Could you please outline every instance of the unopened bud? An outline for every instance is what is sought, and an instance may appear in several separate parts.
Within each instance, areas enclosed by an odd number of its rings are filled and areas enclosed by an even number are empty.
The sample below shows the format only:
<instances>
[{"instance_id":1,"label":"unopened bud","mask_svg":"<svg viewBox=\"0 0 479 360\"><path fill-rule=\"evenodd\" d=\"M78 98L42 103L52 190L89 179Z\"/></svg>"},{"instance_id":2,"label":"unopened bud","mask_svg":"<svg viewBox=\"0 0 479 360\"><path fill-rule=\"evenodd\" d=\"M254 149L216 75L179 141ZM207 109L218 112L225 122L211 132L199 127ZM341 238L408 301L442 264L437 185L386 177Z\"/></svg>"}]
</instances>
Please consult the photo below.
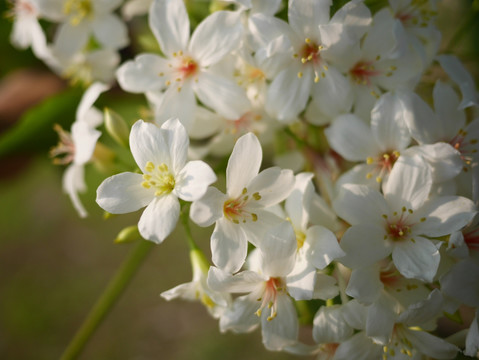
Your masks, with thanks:
<instances>
[{"instance_id":1,"label":"unopened bud","mask_svg":"<svg viewBox=\"0 0 479 360\"><path fill-rule=\"evenodd\" d=\"M121 230L114 241L116 243L128 243L136 241L142 239L142 238L140 234L136 225L132 225L134 226L129 226Z\"/></svg>"},{"instance_id":2,"label":"unopened bud","mask_svg":"<svg viewBox=\"0 0 479 360\"><path fill-rule=\"evenodd\" d=\"M123 118L119 114L108 108L104 109L105 126L107 131L112 138L119 144L125 147L128 147L129 141L129 128L127 124Z\"/></svg>"}]
</instances>

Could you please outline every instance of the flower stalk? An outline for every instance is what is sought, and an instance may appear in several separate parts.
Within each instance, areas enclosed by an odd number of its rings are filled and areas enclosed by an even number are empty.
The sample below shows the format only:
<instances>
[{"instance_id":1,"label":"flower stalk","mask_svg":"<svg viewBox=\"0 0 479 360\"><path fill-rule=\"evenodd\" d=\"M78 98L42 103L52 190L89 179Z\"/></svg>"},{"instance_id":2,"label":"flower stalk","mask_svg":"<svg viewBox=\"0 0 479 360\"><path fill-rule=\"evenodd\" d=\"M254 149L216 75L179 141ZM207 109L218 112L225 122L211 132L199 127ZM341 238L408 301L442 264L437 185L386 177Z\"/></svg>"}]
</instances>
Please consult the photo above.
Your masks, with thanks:
<instances>
[{"instance_id":1,"label":"flower stalk","mask_svg":"<svg viewBox=\"0 0 479 360\"><path fill-rule=\"evenodd\" d=\"M102 294L73 338L62 355L60 360L70 360L75 359L80 355L88 341L114 305L128 285L152 248L154 244L148 241L141 241L133 250L121 266Z\"/></svg>"}]
</instances>

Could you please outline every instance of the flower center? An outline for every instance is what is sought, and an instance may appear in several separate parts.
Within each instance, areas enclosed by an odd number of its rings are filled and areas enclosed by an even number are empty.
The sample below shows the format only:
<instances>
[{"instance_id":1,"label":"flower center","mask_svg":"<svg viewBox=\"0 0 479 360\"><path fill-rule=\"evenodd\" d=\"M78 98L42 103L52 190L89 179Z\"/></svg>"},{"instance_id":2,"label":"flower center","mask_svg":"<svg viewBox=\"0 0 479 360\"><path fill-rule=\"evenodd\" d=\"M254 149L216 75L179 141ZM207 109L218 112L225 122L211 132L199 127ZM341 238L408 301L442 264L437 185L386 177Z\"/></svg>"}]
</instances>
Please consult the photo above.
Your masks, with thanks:
<instances>
[{"instance_id":1,"label":"flower center","mask_svg":"<svg viewBox=\"0 0 479 360\"><path fill-rule=\"evenodd\" d=\"M69 79L71 85L75 86L79 84L87 86L93 82L93 69L90 63L87 62L85 58L78 62L74 62L65 69L62 75L65 79Z\"/></svg>"},{"instance_id":2,"label":"flower center","mask_svg":"<svg viewBox=\"0 0 479 360\"><path fill-rule=\"evenodd\" d=\"M389 217L388 215L384 214L382 216L385 220L385 228L387 233L384 237L385 241L387 239L391 240L395 242L407 240L416 241L410 237L414 224L408 217L414 213L412 209L406 209L406 207L403 207L400 214L397 212L393 212L393 216ZM419 220L423 222L427 219L423 217Z\"/></svg>"},{"instance_id":3,"label":"flower center","mask_svg":"<svg viewBox=\"0 0 479 360\"><path fill-rule=\"evenodd\" d=\"M277 277L270 277L264 284L263 296L256 300L261 301L260 308L254 313L259 317L260 317L264 308L270 309L270 316L266 319L269 321L273 320L277 315L277 298L278 292L284 291L284 287L282 279Z\"/></svg>"},{"instance_id":4,"label":"flower center","mask_svg":"<svg viewBox=\"0 0 479 360\"><path fill-rule=\"evenodd\" d=\"M91 19L93 12L93 8L91 0L69 0L65 2L63 7L63 11L66 15L70 16L70 23L72 26L76 26L80 24L85 18L90 17Z\"/></svg>"},{"instance_id":5,"label":"flower center","mask_svg":"<svg viewBox=\"0 0 479 360\"><path fill-rule=\"evenodd\" d=\"M410 4L398 11L395 15L396 18L402 22L404 26L414 26L427 27L433 18L437 15L437 11L431 9L431 6L429 0L412 0Z\"/></svg>"},{"instance_id":6,"label":"flower center","mask_svg":"<svg viewBox=\"0 0 479 360\"><path fill-rule=\"evenodd\" d=\"M461 129L455 137L449 142L456 150L460 152L461 159L463 160L464 164L463 170L466 172L469 170L478 150L478 138L469 139L468 132Z\"/></svg>"},{"instance_id":7,"label":"flower center","mask_svg":"<svg viewBox=\"0 0 479 360\"><path fill-rule=\"evenodd\" d=\"M391 338L390 342L387 346L383 346L383 357L382 355L383 360L387 360L389 356L395 357L398 352L411 358L412 358L414 349L411 342L409 341L403 333L402 329L403 325L399 324L395 324Z\"/></svg>"},{"instance_id":8,"label":"flower center","mask_svg":"<svg viewBox=\"0 0 479 360\"><path fill-rule=\"evenodd\" d=\"M53 163L59 165L66 165L72 162L74 158L75 152L75 145L73 141L72 137L70 133L65 131L60 125L56 124L54 126L54 130L58 133L59 137L59 143L54 147L50 151L50 156L55 158L53 159ZM56 157L62 155L64 157Z\"/></svg>"},{"instance_id":9,"label":"flower center","mask_svg":"<svg viewBox=\"0 0 479 360\"><path fill-rule=\"evenodd\" d=\"M305 44L301 48L300 52L293 54L293 58L300 58L302 64L306 65L309 64L313 66L313 70L315 75L314 82L316 83L320 81L320 77L326 77L325 72L320 69L321 58L320 53L324 48L322 45L319 45L314 41L309 38L305 38ZM303 73L298 71L297 77L302 79ZM323 65L323 68L326 72L328 69L327 65Z\"/></svg>"},{"instance_id":10,"label":"flower center","mask_svg":"<svg viewBox=\"0 0 479 360\"><path fill-rule=\"evenodd\" d=\"M297 243L297 248L298 250L302 248L306 239L306 235L301 231L297 230L295 230L295 232Z\"/></svg>"},{"instance_id":11,"label":"flower center","mask_svg":"<svg viewBox=\"0 0 479 360\"><path fill-rule=\"evenodd\" d=\"M261 199L260 193L256 192L250 196L248 192L247 188L243 188L242 195L235 199L230 199L224 202L223 209L224 216L229 220L236 224L239 224L241 220L244 224L249 220L256 222L258 219L258 215L249 211L245 208L249 201L257 201Z\"/></svg>"},{"instance_id":12,"label":"flower center","mask_svg":"<svg viewBox=\"0 0 479 360\"><path fill-rule=\"evenodd\" d=\"M383 180L385 175L386 175L391 171L394 164L401 154L397 151L390 151L392 152L387 152L383 154L376 158L368 157L366 161L368 165L375 164L376 166L374 171L377 175L376 176L376 180L379 184ZM373 177L373 172L370 172L365 176L369 179Z\"/></svg>"},{"instance_id":13,"label":"flower center","mask_svg":"<svg viewBox=\"0 0 479 360\"><path fill-rule=\"evenodd\" d=\"M183 51L181 51L172 53L174 64L169 62L168 66L172 69L166 76L165 86L169 86L173 83L177 83L177 91L180 92L182 88L182 84L187 80L193 78L197 81L197 78L195 78L199 70L198 64L192 57L184 55ZM158 75L161 77L165 76L165 72L160 72Z\"/></svg>"},{"instance_id":14,"label":"flower center","mask_svg":"<svg viewBox=\"0 0 479 360\"><path fill-rule=\"evenodd\" d=\"M149 160L145 166L146 173L142 175L144 180L142 183L142 187L149 189L151 188L155 189L155 196L160 196L171 193L175 186L175 180L174 176L170 173L167 165L164 162L157 166L150 161Z\"/></svg>"}]
</instances>

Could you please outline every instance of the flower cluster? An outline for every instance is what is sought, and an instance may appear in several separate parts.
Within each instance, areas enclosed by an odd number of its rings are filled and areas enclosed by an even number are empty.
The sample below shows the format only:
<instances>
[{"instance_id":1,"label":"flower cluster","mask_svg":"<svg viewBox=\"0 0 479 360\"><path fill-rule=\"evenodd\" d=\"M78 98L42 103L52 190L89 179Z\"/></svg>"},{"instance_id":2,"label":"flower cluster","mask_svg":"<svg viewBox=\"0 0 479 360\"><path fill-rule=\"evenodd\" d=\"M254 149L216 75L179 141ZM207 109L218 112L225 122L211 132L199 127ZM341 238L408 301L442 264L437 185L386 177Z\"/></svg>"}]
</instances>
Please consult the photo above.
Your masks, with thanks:
<instances>
[{"instance_id":1,"label":"flower cluster","mask_svg":"<svg viewBox=\"0 0 479 360\"><path fill-rule=\"evenodd\" d=\"M108 213L123 214L145 208L137 225L142 238L160 244L173 232L184 213L189 235L189 220L201 227L213 228L210 238L211 263L190 237L193 281L163 292L164 299L182 298L201 301L219 322L220 331L248 332L260 327L266 349L301 354L317 354L318 359L355 359L454 358L459 350L472 357L479 351L479 256L478 181L479 97L472 77L455 55L437 53L441 35L435 24L437 5L435 0L380 0L373 13L362 0L352 0L333 12L331 0L245 0L213 1L212 12L193 29L183 0L129 1L122 5L123 19L114 13L121 1L59 0L18 0L14 5L15 20L11 41L22 47L31 46L34 53L57 72L89 86L80 105L70 135L60 129L61 144L51 152L55 155L67 153L60 163L72 163L65 172L64 187L82 217L86 215L77 193L84 190L83 166L95 156L102 120L91 105L115 80L124 92L145 95L150 110L130 127L119 114L106 113L106 135L116 142L109 150L129 144L132 160L128 169L105 179L97 190L97 204ZM161 51L142 52L121 62L117 51L128 44L127 25L144 16ZM454 341L434 335L439 317L455 314L463 304L476 309L474 318ZM434 67L443 76L421 93L415 92L425 73ZM50 45L37 19L44 19L58 24ZM300 326L310 327L313 341L300 338ZM225 192L214 183L225 174ZM306 325L300 324L299 317L311 319Z\"/></svg>"}]
</instances>

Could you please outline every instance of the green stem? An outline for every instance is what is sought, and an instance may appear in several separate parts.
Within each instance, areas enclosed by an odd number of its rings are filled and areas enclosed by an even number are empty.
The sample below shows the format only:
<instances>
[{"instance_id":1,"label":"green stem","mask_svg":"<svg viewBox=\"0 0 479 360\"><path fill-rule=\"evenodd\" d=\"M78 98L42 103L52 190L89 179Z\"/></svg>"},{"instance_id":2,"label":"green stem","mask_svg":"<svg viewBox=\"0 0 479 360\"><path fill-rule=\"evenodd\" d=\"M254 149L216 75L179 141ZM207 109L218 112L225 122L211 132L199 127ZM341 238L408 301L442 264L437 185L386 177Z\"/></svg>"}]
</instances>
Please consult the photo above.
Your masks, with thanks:
<instances>
[{"instance_id":1,"label":"green stem","mask_svg":"<svg viewBox=\"0 0 479 360\"><path fill-rule=\"evenodd\" d=\"M84 347L99 325L111 309L116 301L129 283L147 255L154 245L152 242L142 240L123 263L98 300L66 349L60 360L68 360L75 359L80 354Z\"/></svg>"},{"instance_id":2,"label":"green stem","mask_svg":"<svg viewBox=\"0 0 479 360\"><path fill-rule=\"evenodd\" d=\"M189 224L189 214L190 204L184 203L181 210L180 217L181 221L185 230L186 236L190 250L195 250L199 249L193 238Z\"/></svg>"}]
</instances>

